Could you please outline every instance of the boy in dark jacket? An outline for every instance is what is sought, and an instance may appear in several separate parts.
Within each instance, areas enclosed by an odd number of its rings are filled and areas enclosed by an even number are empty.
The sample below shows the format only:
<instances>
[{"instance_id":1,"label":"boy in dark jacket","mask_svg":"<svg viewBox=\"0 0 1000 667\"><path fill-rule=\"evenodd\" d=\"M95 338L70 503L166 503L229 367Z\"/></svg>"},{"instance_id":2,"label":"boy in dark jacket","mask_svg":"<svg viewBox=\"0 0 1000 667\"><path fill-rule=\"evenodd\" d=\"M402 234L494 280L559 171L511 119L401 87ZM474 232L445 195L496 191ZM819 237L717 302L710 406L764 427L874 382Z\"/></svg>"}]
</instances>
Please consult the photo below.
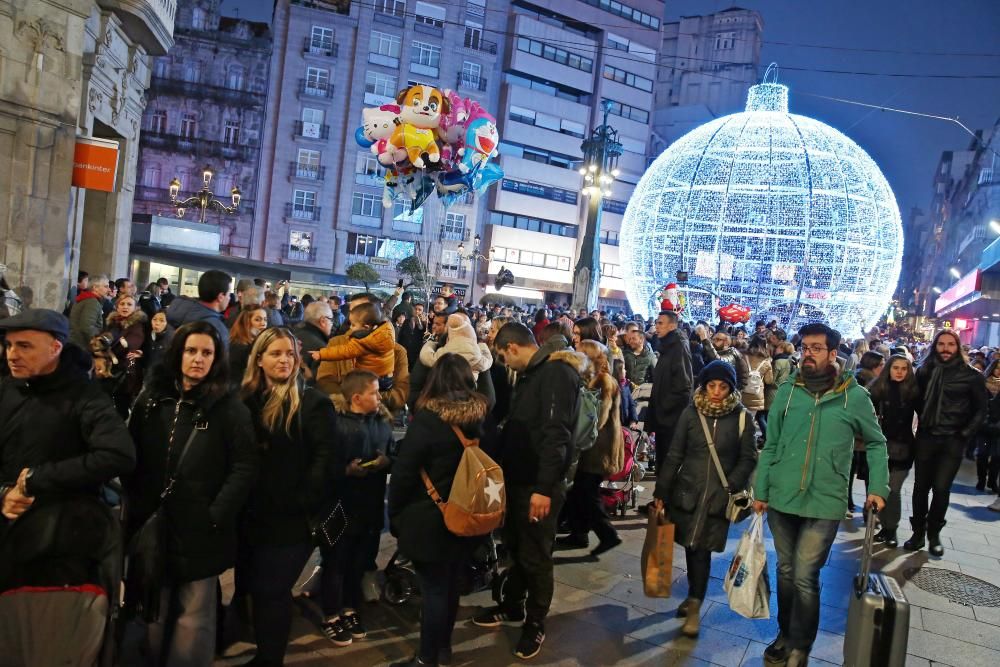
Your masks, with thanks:
<instances>
[{"instance_id":1,"label":"boy in dark jacket","mask_svg":"<svg viewBox=\"0 0 1000 667\"><path fill-rule=\"evenodd\" d=\"M341 385L342 396L333 396L338 412L331 476L335 482L335 490L345 513L347 527L333 548L323 548L322 603L325 620L322 627L324 633L336 646L346 646L365 637L366 632L358 612L362 598L361 583L365 571L378 553L380 536L384 525L384 502L390 461L387 455L394 444L390 413L381 405L378 377L369 371L355 370L346 375Z\"/></svg>"}]
</instances>

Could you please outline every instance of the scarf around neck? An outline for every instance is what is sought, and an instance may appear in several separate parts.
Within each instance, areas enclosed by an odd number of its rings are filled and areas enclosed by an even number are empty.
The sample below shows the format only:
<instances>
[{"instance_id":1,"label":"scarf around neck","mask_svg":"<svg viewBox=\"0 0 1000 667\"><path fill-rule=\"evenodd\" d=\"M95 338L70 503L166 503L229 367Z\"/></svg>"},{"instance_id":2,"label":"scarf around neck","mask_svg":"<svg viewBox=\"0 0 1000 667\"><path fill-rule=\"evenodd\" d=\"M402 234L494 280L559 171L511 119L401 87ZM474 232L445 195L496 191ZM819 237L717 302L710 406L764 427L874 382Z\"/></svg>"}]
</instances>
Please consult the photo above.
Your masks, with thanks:
<instances>
[{"instance_id":1,"label":"scarf around neck","mask_svg":"<svg viewBox=\"0 0 1000 667\"><path fill-rule=\"evenodd\" d=\"M704 388L699 388L695 391L693 402L697 410L706 417L713 418L717 418L722 417L731 413L740 405L741 397L739 391L734 389L726 398L722 403L715 403L710 400L705 392Z\"/></svg>"},{"instance_id":2,"label":"scarf around neck","mask_svg":"<svg viewBox=\"0 0 1000 667\"><path fill-rule=\"evenodd\" d=\"M927 427L933 426L939 423L941 407L941 401L943 390L943 376L947 370L965 363L960 353L956 353L949 361L940 361L935 352L933 364L924 397L924 408L920 415L920 421Z\"/></svg>"},{"instance_id":3,"label":"scarf around neck","mask_svg":"<svg viewBox=\"0 0 1000 667\"><path fill-rule=\"evenodd\" d=\"M833 365L829 365L824 372L812 373L803 366L801 373L802 381L807 391L816 396L821 396L831 389L832 389L836 381L837 371Z\"/></svg>"}]
</instances>

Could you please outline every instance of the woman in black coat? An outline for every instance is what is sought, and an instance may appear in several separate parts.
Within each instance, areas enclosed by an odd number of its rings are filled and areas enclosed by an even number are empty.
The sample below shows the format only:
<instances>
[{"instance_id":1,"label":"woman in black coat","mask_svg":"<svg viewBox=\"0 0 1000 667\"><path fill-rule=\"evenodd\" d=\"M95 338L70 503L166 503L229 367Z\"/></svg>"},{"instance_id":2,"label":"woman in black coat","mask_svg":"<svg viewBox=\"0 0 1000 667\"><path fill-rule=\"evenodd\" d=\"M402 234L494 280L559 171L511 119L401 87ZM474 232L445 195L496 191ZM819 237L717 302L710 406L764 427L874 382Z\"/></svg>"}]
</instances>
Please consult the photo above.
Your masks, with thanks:
<instances>
[{"instance_id":1,"label":"woman in black coat","mask_svg":"<svg viewBox=\"0 0 1000 667\"><path fill-rule=\"evenodd\" d=\"M486 399L476 392L471 368L465 359L455 354L446 354L435 363L417 403L417 412L399 449L399 456L394 464L389 493L388 514L401 552L413 561L421 585L422 605L420 650L412 660L397 665L436 665L440 662L450 662L452 633L458 609L459 593L459 576L477 543L478 539L456 536L445 527L441 511L429 497L421 477L421 470L425 470L441 497L447 498L464 449L452 427L458 427L467 439L478 438L488 409Z\"/></svg>"},{"instance_id":2,"label":"woman in black coat","mask_svg":"<svg viewBox=\"0 0 1000 667\"><path fill-rule=\"evenodd\" d=\"M128 425L136 446L137 460L136 469L125 485L130 502L129 533L133 533L163 504L165 572L161 587L138 589L138 582L126 582L126 602L159 609L158 619L147 627L151 652L146 664L203 664L210 665L214 657L216 618L216 577L234 564L237 546L237 519L254 481L259 463L249 411L228 388L228 368L223 341L211 323L200 321L182 326L176 333L162 363L135 402Z\"/></svg>"},{"instance_id":3,"label":"woman in black coat","mask_svg":"<svg viewBox=\"0 0 1000 667\"><path fill-rule=\"evenodd\" d=\"M678 615L686 618L681 633L690 637L698 636L700 607L707 591L712 551L721 552L725 550L729 526L726 511L730 492L744 489L756 464L756 441L753 420L740 401L735 370L726 362L717 360L706 365L699 377L693 401L682 413L660 471L654 494L657 509L667 508L669 518L675 525L675 541L685 547L689 588L688 596L678 609ZM730 488L724 488L711 456L702 417L706 422Z\"/></svg>"},{"instance_id":4,"label":"woman in black coat","mask_svg":"<svg viewBox=\"0 0 1000 667\"><path fill-rule=\"evenodd\" d=\"M257 337L249 357L251 372L240 393L252 416L257 442L261 448L261 470L246 507L241 524L239 570L244 589L251 597L257 652L250 665L283 665L292 618L292 589L314 548L309 523L329 503L324 485L331 455L336 416L333 405L326 394L302 385L299 378L301 363L296 339L286 328L269 328Z\"/></svg>"}]
</instances>

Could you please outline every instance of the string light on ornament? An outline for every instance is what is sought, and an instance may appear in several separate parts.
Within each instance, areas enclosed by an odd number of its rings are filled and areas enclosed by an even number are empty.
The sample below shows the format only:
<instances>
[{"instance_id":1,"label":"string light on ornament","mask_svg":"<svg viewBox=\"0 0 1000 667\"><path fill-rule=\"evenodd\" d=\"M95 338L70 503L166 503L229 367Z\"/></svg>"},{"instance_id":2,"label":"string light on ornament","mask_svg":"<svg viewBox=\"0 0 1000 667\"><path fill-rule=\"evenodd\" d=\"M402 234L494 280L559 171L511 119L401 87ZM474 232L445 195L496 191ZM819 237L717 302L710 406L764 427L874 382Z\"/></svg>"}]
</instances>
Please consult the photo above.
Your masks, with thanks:
<instances>
[{"instance_id":1,"label":"string light on ornament","mask_svg":"<svg viewBox=\"0 0 1000 667\"><path fill-rule=\"evenodd\" d=\"M723 301L749 307L756 319L776 319L792 331L808 321L826 321L846 335L857 336L874 325L885 311L899 278L903 247L901 219L895 198L879 167L863 149L839 131L816 120L788 112L789 88L774 81L772 64L762 82L749 90L746 111L710 121L682 137L661 154L640 180L626 210L621 231L621 262L628 298L634 311L646 314L658 310L657 291L680 271L688 271L691 285L710 289ZM716 320L710 299L701 304L691 301L685 318Z\"/></svg>"}]
</instances>

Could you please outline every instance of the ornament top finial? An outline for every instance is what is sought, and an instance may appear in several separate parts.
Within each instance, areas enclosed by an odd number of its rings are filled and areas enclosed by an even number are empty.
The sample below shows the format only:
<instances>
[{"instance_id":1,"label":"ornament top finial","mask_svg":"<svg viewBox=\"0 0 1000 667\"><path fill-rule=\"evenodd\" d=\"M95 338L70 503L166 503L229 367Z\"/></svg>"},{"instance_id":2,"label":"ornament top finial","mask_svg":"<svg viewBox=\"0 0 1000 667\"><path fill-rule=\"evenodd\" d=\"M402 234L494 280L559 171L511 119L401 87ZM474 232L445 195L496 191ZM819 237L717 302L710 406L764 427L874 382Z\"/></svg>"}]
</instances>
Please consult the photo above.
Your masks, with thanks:
<instances>
[{"instance_id":1,"label":"ornament top finial","mask_svg":"<svg viewBox=\"0 0 1000 667\"><path fill-rule=\"evenodd\" d=\"M746 111L771 111L788 113L788 87L777 83L778 73L778 65L772 62L766 70L761 83L753 86L749 89L746 107Z\"/></svg>"}]
</instances>

